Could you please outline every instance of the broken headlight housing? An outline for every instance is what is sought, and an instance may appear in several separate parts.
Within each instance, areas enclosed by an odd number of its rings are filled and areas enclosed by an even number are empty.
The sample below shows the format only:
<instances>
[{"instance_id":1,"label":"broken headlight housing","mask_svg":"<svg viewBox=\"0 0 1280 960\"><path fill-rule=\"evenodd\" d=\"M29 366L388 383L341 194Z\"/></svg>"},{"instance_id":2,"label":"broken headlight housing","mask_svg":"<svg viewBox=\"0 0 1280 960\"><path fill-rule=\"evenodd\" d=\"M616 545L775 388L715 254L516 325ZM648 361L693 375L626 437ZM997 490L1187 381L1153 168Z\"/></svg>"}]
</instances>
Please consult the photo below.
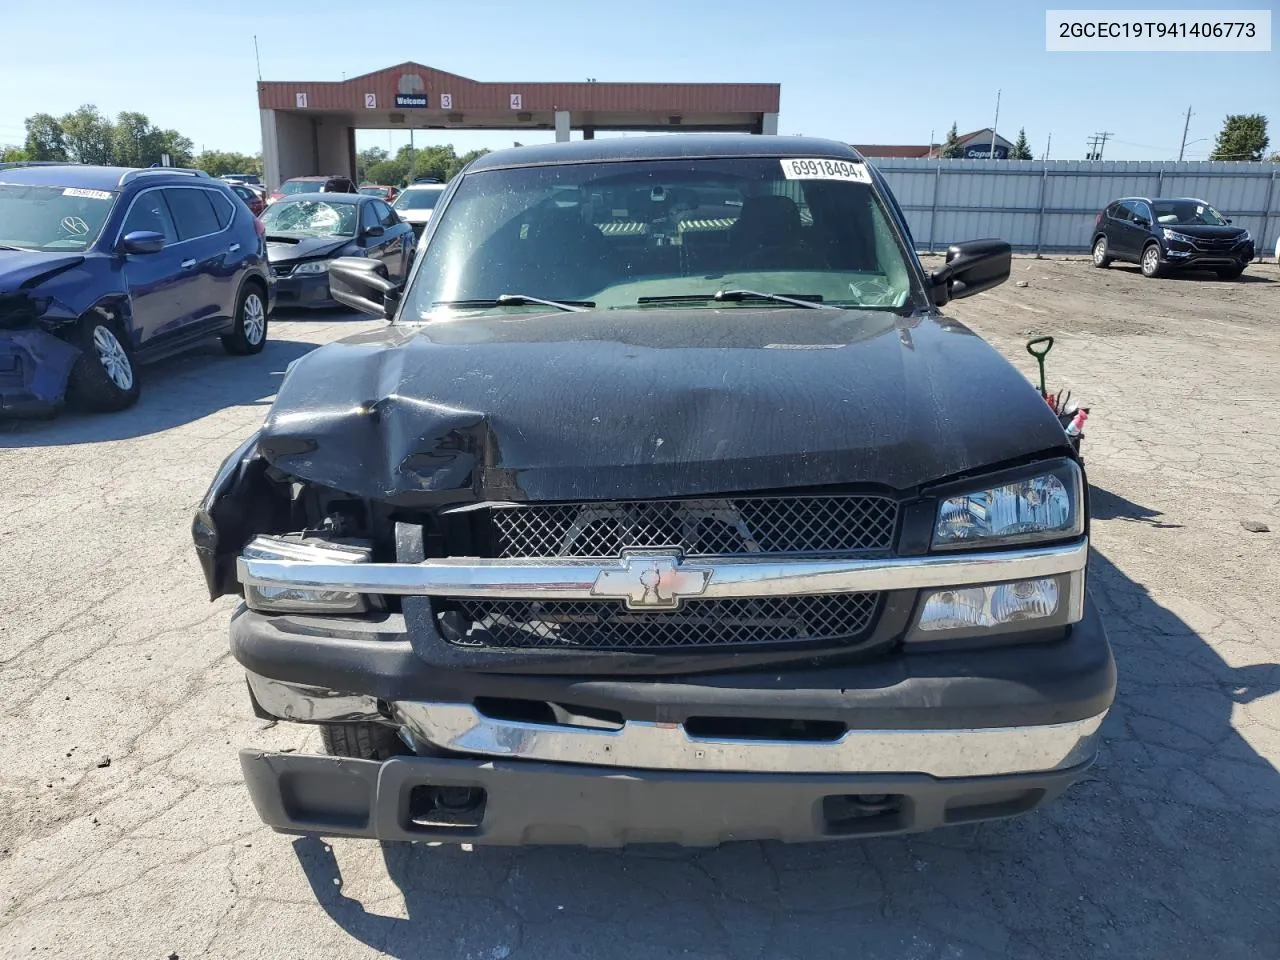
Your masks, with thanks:
<instances>
[{"instance_id":1,"label":"broken headlight housing","mask_svg":"<svg viewBox=\"0 0 1280 960\"><path fill-rule=\"evenodd\" d=\"M938 507L932 541L934 550L1013 545L1041 541L1065 539L1082 535L1084 530L1083 483L1079 466L1073 460L1062 460L1010 480L941 499Z\"/></svg>"},{"instance_id":2,"label":"broken headlight housing","mask_svg":"<svg viewBox=\"0 0 1280 960\"><path fill-rule=\"evenodd\" d=\"M355 614L364 613L380 605L380 598L358 593L325 589L266 586L246 584L244 588L245 604L254 611L268 613L304 613ZM275 560L305 563L361 563L371 561L372 544L355 540L336 541L302 535L282 536L259 535L243 549L242 556L247 559Z\"/></svg>"}]
</instances>

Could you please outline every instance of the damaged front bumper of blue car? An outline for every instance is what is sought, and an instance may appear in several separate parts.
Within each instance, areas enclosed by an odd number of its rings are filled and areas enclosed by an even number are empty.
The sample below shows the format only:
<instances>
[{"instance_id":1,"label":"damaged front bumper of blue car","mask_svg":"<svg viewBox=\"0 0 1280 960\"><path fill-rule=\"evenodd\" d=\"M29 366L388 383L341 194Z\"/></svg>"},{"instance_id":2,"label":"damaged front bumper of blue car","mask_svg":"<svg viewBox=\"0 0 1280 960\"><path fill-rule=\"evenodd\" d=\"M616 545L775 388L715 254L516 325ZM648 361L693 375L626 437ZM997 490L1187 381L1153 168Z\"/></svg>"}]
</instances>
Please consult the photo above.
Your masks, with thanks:
<instances>
[{"instance_id":1,"label":"damaged front bumper of blue car","mask_svg":"<svg viewBox=\"0 0 1280 960\"><path fill-rule=\"evenodd\" d=\"M67 390L71 372L81 352L78 348L35 324L18 329L0 329L0 414L8 416L40 416L55 412L62 404Z\"/></svg>"}]
</instances>

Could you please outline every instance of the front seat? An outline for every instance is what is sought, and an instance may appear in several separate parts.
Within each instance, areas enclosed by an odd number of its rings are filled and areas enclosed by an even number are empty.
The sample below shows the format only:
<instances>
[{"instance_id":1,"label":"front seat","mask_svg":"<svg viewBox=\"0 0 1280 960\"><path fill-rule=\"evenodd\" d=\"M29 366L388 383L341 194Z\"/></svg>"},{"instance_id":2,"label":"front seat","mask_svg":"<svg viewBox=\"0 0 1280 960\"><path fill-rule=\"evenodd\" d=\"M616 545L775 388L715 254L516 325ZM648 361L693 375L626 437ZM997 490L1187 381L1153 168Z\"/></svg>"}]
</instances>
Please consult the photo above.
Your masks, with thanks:
<instances>
[{"instance_id":1,"label":"front seat","mask_svg":"<svg viewBox=\"0 0 1280 960\"><path fill-rule=\"evenodd\" d=\"M621 273L606 239L597 227L584 221L579 207L559 208L553 206L541 209L531 221L529 233L522 243L545 291L539 295L554 298L583 299L603 288L619 282Z\"/></svg>"},{"instance_id":2,"label":"front seat","mask_svg":"<svg viewBox=\"0 0 1280 960\"><path fill-rule=\"evenodd\" d=\"M788 197L775 195L748 197L744 200L740 217L729 230L729 247L735 262L748 269L799 269L810 265L811 258L805 248L804 230L796 203Z\"/></svg>"}]
</instances>

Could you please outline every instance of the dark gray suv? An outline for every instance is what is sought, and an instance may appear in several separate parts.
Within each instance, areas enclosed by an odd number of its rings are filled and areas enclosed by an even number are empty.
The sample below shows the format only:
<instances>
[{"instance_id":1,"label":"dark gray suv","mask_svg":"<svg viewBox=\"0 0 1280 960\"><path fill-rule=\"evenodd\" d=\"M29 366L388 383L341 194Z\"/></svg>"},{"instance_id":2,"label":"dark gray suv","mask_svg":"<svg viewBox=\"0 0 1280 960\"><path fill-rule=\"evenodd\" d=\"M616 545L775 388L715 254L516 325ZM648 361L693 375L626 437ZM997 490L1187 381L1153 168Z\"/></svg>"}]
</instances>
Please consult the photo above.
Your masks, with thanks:
<instances>
[{"instance_id":1,"label":"dark gray suv","mask_svg":"<svg viewBox=\"0 0 1280 960\"><path fill-rule=\"evenodd\" d=\"M1216 272L1221 279L1236 279L1254 257L1254 245L1248 230L1235 226L1204 200L1192 198L1158 199L1135 197L1116 200L1097 215L1092 243L1092 257L1095 267L1106 268L1114 259L1139 263L1144 277L1153 278L1178 270L1204 270Z\"/></svg>"}]
</instances>

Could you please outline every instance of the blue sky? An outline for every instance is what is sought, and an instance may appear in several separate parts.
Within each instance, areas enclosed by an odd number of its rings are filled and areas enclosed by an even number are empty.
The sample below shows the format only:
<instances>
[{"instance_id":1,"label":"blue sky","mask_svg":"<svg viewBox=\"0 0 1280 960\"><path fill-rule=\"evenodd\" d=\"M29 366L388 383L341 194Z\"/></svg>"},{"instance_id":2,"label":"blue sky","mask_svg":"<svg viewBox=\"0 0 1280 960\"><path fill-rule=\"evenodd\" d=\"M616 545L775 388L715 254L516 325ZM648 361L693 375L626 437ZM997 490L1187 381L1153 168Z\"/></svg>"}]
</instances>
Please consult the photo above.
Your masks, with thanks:
<instances>
[{"instance_id":1,"label":"blue sky","mask_svg":"<svg viewBox=\"0 0 1280 960\"><path fill-rule=\"evenodd\" d=\"M1271 150L1280 150L1280 51L1249 53L1046 53L1044 30L1045 7L1103 7L1103 2L1029 4L1023 0L899 0L895 2L648 0L644 4L573 0L489 0L485 3L365 0L357 4L319 0L197 4L87 0L61 0L52 8L40 3L10 3L3 16L5 54L0 66L0 144L22 142L24 117L36 112L63 113L89 101L110 114L139 109L159 125L179 129L201 147L255 152L260 148L252 35L259 39L264 80L337 80L412 60L479 80L511 81L778 82L783 86L779 131L867 143L922 143L941 138L954 120L962 132L991 124L997 89L1002 89L999 131L1011 139L1024 126L1038 158L1052 133L1052 158L1082 158L1091 133L1110 130L1107 159L1166 159L1176 156L1186 108L1193 107L1187 158L1205 159L1226 113L1262 113L1270 118ZM436 132L416 143L453 142L460 150L550 139L550 134ZM1165 2L1158 7L1135 2L1111 6L1138 9L1274 8L1275 0ZM400 144L404 136L362 131L358 146Z\"/></svg>"}]
</instances>

